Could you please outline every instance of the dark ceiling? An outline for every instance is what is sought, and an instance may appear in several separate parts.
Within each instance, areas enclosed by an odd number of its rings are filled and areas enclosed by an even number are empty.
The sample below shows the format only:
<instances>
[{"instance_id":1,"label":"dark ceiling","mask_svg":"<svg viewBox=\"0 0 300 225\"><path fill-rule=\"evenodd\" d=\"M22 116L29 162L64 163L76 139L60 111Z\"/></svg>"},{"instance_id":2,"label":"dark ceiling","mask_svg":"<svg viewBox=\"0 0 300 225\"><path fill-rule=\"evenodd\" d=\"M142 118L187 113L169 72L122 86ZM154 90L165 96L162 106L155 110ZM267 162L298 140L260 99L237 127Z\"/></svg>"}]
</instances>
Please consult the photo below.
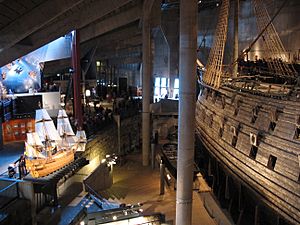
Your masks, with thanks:
<instances>
[{"instance_id":1,"label":"dark ceiling","mask_svg":"<svg viewBox=\"0 0 300 225\"><path fill-rule=\"evenodd\" d=\"M13 0L0 0L0 67L14 60L75 29L79 30L81 42L81 58L89 58L93 57L97 60L107 60L112 64L127 64L140 63L142 55L142 40L141 23L143 7L143 0ZM221 0L202 0L200 4L212 6ZM163 1L164 4L176 5L179 1L172 1ZM147 0L155 2L163 7L162 1ZM64 65L67 63L62 63L58 65Z\"/></svg>"}]
</instances>

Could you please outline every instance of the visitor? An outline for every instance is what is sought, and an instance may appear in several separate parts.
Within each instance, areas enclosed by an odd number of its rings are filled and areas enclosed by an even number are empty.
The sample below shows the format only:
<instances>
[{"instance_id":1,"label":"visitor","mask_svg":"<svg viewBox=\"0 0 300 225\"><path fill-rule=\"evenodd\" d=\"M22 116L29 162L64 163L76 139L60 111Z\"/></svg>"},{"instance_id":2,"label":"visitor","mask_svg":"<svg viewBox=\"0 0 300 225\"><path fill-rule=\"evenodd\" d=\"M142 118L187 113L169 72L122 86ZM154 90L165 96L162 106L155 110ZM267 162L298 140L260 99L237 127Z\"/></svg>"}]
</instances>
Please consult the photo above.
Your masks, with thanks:
<instances>
[{"instance_id":1,"label":"visitor","mask_svg":"<svg viewBox=\"0 0 300 225\"><path fill-rule=\"evenodd\" d=\"M18 161L19 176L19 180L20 179L27 175L26 165L25 156L22 154L19 159L14 162L15 165Z\"/></svg>"}]
</instances>

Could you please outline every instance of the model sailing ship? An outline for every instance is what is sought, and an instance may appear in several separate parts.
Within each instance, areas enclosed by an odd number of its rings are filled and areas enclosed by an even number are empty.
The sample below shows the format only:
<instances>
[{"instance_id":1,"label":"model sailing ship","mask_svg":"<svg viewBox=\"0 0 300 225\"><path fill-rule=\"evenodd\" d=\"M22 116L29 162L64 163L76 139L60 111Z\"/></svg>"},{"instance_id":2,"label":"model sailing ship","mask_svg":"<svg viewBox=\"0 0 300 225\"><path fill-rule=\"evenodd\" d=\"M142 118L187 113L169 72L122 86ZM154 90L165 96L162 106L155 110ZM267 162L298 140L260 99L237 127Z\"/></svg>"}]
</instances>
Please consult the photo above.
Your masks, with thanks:
<instances>
[{"instance_id":1,"label":"model sailing ship","mask_svg":"<svg viewBox=\"0 0 300 225\"><path fill-rule=\"evenodd\" d=\"M223 0L214 41L203 78L199 80L201 90L196 105L196 126L197 134L209 154L208 171L215 170L213 187L217 189L220 197L229 201L229 211L236 207L239 211L234 219L237 224L300 224L300 100L299 77L292 65L287 63L286 53L262 0L253 0L259 30L266 46L267 71L262 71L257 68L254 74L242 76L241 71L238 76L223 70L222 63L228 23L229 0ZM256 202L245 202L246 194L245 189L249 190ZM243 215L251 211L254 216L243 219ZM221 167L224 180L219 177L221 177ZM267 214L271 211L274 217ZM246 204L254 206L246 208Z\"/></svg>"},{"instance_id":2,"label":"model sailing ship","mask_svg":"<svg viewBox=\"0 0 300 225\"><path fill-rule=\"evenodd\" d=\"M74 155L77 150L84 151L86 142L86 137L84 131L78 131L75 136L65 111L66 110L59 110L57 121L57 130L55 127L53 121L45 109L36 110L35 125L35 132L27 133L27 140L25 143L26 169L29 170L32 177L36 178L46 176L55 171L74 161Z\"/></svg>"}]
</instances>

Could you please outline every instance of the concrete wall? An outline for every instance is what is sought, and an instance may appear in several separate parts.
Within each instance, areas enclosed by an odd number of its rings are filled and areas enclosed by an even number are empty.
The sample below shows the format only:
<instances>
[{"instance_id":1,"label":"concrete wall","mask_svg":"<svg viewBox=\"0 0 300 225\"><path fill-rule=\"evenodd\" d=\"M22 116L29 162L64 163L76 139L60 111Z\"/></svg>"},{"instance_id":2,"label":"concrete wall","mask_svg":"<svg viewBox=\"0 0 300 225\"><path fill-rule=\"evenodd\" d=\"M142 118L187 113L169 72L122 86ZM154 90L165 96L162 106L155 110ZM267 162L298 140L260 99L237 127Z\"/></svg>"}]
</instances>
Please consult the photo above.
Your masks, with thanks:
<instances>
[{"instance_id":1,"label":"concrete wall","mask_svg":"<svg viewBox=\"0 0 300 225\"><path fill-rule=\"evenodd\" d=\"M87 177L85 178L83 182L85 186L85 190L88 191L89 191L89 187L90 188L97 193L98 193L103 190L110 188L112 186L113 182L112 166L107 166L106 163L102 163Z\"/></svg>"},{"instance_id":2,"label":"concrete wall","mask_svg":"<svg viewBox=\"0 0 300 225\"><path fill-rule=\"evenodd\" d=\"M163 31L159 28L155 30L154 43L154 47L153 66L153 76L156 77L165 77L169 78L169 47L163 32Z\"/></svg>"},{"instance_id":3,"label":"concrete wall","mask_svg":"<svg viewBox=\"0 0 300 225\"><path fill-rule=\"evenodd\" d=\"M85 157L89 160L89 164L80 169L77 173L63 182L58 185L57 193L59 197L63 196L68 189L75 183L82 183L82 181L86 179L86 181L93 189L98 190L109 188L113 181L111 171L111 169L106 167L106 164L100 165L102 159L105 159L107 154L118 153L118 146L117 127L115 124L100 132L93 139L87 143L86 151L83 153L83 157ZM141 120L140 116L135 116L132 118L125 119L121 121L121 144L123 152L127 153L129 149L129 145L131 142L131 149L136 148L136 144L138 143L140 136L140 128ZM129 139L129 132L131 137Z\"/></svg>"},{"instance_id":4,"label":"concrete wall","mask_svg":"<svg viewBox=\"0 0 300 225\"><path fill-rule=\"evenodd\" d=\"M89 160L98 160L99 162L104 158L106 154L118 153L118 142L115 140L118 140L117 134L118 130L116 125L112 125L114 126L109 127L105 130L101 131L95 138L88 143L84 156ZM141 126L141 118L139 115L121 121L121 147L124 146L128 150L129 141L128 134L131 133L131 138L132 144L137 144L137 140L139 139L141 134L140 130Z\"/></svg>"}]
</instances>

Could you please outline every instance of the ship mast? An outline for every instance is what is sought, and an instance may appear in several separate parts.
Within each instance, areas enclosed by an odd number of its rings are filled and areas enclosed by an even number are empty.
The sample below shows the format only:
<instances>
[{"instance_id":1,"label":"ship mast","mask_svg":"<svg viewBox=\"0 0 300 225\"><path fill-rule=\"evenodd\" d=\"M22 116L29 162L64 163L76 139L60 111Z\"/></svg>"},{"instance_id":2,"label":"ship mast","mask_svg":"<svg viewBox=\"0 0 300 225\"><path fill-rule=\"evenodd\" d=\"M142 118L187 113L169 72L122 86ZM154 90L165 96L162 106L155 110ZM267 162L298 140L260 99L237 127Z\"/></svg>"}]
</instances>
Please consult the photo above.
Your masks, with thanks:
<instances>
[{"instance_id":1,"label":"ship mast","mask_svg":"<svg viewBox=\"0 0 300 225\"><path fill-rule=\"evenodd\" d=\"M237 77L238 73L238 59L239 55L238 55L239 50L238 35L238 30L239 12L239 0L235 0L234 13L234 35L233 52L233 59L235 63L234 62L233 69L233 77Z\"/></svg>"},{"instance_id":2,"label":"ship mast","mask_svg":"<svg viewBox=\"0 0 300 225\"><path fill-rule=\"evenodd\" d=\"M221 79L223 75L222 66L223 68L223 60L225 45L227 37L228 24L229 4L229 0L223 0L222 3L219 16L216 30L215 34L215 38L209 55L206 71L203 77L203 81L207 84L216 88L219 88L221 83Z\"/></svg>"},{"instance_id":3,"label":"ship mast","mask_svg":"<svg viewBox=\"0 0 300 225\"><path fill-rule=\"evenodd\" d=\"M47 134L46 125L46 123L45 122L50 120L46 120L43 118L41 122L42 122L43 126L43 129L45 140L44 139L45 145L45 149L47 157L49 157L51 160L52 156L51 142Z\"/></svg>"},{"instance_id":4,"label":"ship mast","mask_svg":"<svg viewBox=\"0 0 300 225\"><path fill-rule=\"evenodd\" d=\"M288 55L278 34L273 24L273 21L287 2L287 0L285 0L281 6L275 14L272 19L271 19L269 14L262 0L252 0L254 7L254 11L256 15L257 21L257 26L260 33L257 40L261 34L262 36L263 43L265 47L265 56L268 60L267 61L268 67L271 73L275 76L279 76L283 77L290 78L296 77L297 74L296 71L292 65L290 66L287 64L288 60Z\"/></svg>"},{"instance_id":5,"label":"ship mast","mask_svg":"<svg viewBox=\"0 0 300 225\"><path fill-rule=\"evenodd\" d=\"M60 141L61 139L57 131L51 118L45 109L38 109L40 110L36 110L36 116L35 129L39 136L41 141L44 141L45 145L45 152L46 150L48 156L51 157L52 153L52 143L50 142L56 141Z\"/></svg>"}]
</instances>

